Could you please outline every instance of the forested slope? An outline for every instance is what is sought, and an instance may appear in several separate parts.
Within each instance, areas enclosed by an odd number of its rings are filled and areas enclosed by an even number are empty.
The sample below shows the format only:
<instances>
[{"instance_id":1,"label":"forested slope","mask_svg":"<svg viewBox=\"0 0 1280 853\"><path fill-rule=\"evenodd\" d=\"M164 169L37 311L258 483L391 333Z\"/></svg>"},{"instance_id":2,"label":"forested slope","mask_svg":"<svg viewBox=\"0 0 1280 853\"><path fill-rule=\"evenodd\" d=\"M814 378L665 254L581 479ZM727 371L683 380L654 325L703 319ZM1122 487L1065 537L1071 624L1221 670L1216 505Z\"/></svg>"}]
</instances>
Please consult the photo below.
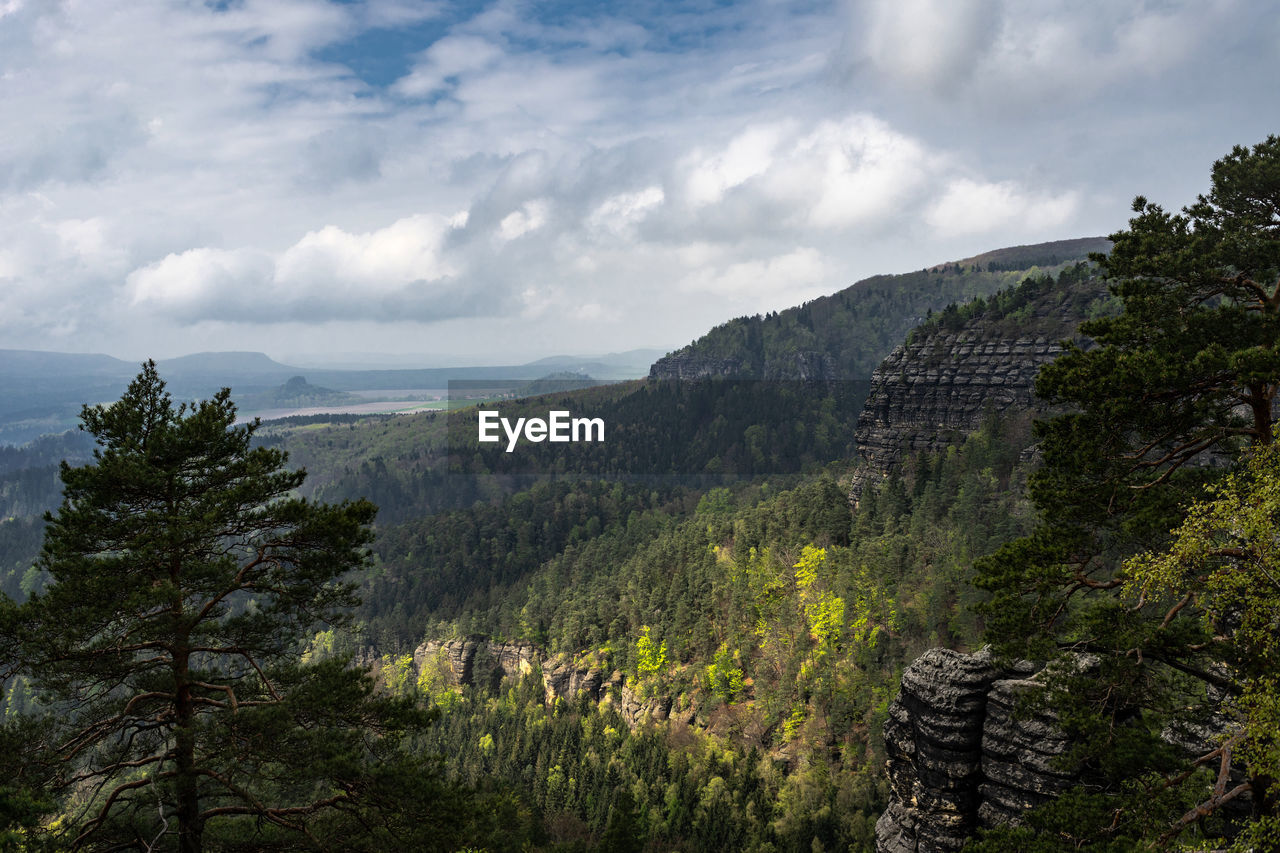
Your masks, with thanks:
<instances>
[{"instance_id":1,"label":"forested slope","mask_svg":"<svg viewBox=\"0 0 1280 853\"><path fill-rule=\"evenodd\" d=\"M903 666L929 646L972 647L980 636L970 576L973 559L1030 528L1023 492L1028 419L1010 411L928 455L903 454L898 467L853 509L847 495L858 464L852 437L864 384L814 374L787 382L653 380L571 391L503 406L511 414L555 405L602 417L616 428L616 439L541 475L505 468L456 449L445 415L299 421L271 427L260 440L281 446L310 473L306 493L328 501L365 495L381 505L372 571L359 578L363 600L354 634L312 637L311 655L350 650L374 667L385 687L435 705L443 716L420 748L447 757L446 771L458 784L488 790L528 818L511 829L510 847L528 842L548 849L871 849L874 821L887 802L879 731ZM532 647L550 667L599 671L607 684L587 698L552 701L538 671L496 689L462 682L412 654L426 642L477 636ZM967 323L1005 318L1012 294L964 309ZM959 279L1023 275L969 265L938 274ZM664 710L664 722L638 720L627 701ZM1023 285L1052 294L1056 281ZM824 358L851 357L838 347ZM542 462L557 461L544 444Z\"/></svg>"},{"instance_id":2,"label":"forested slope","mask_svg":"<svg viewBox=\"0 0 1280 853\"><path fill-rule=\"evenodd\" d=\"M1105 238L1083 238L997 250L971 258L899 275L880 275L858 282L844 290L780 312L738 318L716 327L696 341L654 363L649 376L656 378L693 378L704 376L774 379L802 379L819 378L865 380L912 328L946 307L1011 288L1031 273L1054 274L1067 265L1086 260L1090 252L1105 252L1110 244Z\"/></svg>"},{"instance_id":3,"label":"forested slope","mask_svg":"<svg viewBox=\"0 0 1280 853\"><path fill-rule=\"evenodd\" d=\"M856 513L846 497L858 463L844 456L811 473L742 481L708 491L685 485L569 480L532 487L482 505L388 526L378 539L379 572L366 585L363 623L393 683L431 697L446 713L433 744L457 758L450 765L461 782L508 785L537 810L552 840L593 846L624 824L659 849L813 849L872 849L872 823L886 802L878 731L904 665L929 646L974 647L982 627L967 607L975 601L970 569L976 558L1031 528L1023 493L1030 433L1027 412L991 413L974 434L922 455L905 452L889 477L866 493ZM545 705L546 681L536 670L523 687L489 696L481 684L460 684L411 654L421 640L484 636L497 645L533 645L550 665L600 673L590 697ZM1057 312L1099 310L1075 270L1056 279L1037 279L959 311L972 329L990 319L992 339L1018 330L1010 315L1052 305ZM635 701L664 709L665 722L631 728Z\"/></svg>"}]
</instances>

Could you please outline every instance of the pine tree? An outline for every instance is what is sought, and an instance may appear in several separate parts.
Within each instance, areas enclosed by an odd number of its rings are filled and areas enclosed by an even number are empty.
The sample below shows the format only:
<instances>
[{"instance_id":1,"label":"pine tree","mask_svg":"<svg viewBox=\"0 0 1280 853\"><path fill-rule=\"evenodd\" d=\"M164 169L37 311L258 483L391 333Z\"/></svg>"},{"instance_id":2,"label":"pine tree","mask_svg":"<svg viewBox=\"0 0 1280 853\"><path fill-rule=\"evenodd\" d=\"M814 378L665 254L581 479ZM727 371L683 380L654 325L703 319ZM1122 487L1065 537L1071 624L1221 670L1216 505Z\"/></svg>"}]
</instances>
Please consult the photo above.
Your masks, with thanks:
<instances>
[{"instance_id":1,"label":"pine tree","mask_svg":"<svg viewBox=\"0 0 1280 853\"><path fill-rule=\"evenodd\" d=\"M1272 441L1280 364L1280 136L1250 148L1237 147L1213 166L1210 192L1177 215L1138 197L1129 228L1112 235L1113 250L1099 260L1124 308L1120 315L1091 320L1079 329L1096 345L1070 347L1037 380L1038 394L1073 411L1037 425L1044 462L1029 486L1043 521L1032 536L1013 542L979 564L978 583L993 593L982 609L990 638L1004 654L1045 659L1065 653L1082 654L1051 691L1062 719L1079 740L1074 755L1090 789L1073 800L1072 832L1060 832L1061 844L1123 844L1164 836L1190 803L1210 802L1205 789L1216 781L1195 768L1215 759L1202 738L1219 703L1240 695L1244 686L1224 662L1231 652L1206 626L1200 604L1193 595L1150 596L1136 603L1123 596L1125 557L1164 545L1192 502L1248 448ZM1234 831L1216 814L1178 825L1210 836ZM1201 733L1202 754L1188 740L1169 736L1180 726ZM1259 785L1254 807L1272 802ZM1090 826L1085 814L1095 815L1110 826Z\"/></svg>"},{"instance_id":2,"label":"pine tree","mask_svg":"<svg viewBox=\"0 0 1280 853\"><path fill-rule=\"evenodd\" d=\"M54 710L52 726L24 763L48 770L47 789L61 797L61 816L48 831L61 849L206 849L375 848L409 825L394 809L423 809L414 822L430 827L451 804L430 805L442 792L431 775L417 772L398 748L400 737L427 721L411 702L380 696L367 674L336 658L302 663L305 641L321 627L344 626L357 597L344 575L365 565L375 507L364 499L330 506L295 496L306 472L287 470L284 452L252 444L257 422L238 426L228 388L207 401L175 406L150 361L117 403L83 408L83 428L98 441L92 464L62 467L64 501L49 523L38 566L49 574L48 587L20 607L6 604L0 634L10 668L29 677Z\"/></svg>"}]
</instances>

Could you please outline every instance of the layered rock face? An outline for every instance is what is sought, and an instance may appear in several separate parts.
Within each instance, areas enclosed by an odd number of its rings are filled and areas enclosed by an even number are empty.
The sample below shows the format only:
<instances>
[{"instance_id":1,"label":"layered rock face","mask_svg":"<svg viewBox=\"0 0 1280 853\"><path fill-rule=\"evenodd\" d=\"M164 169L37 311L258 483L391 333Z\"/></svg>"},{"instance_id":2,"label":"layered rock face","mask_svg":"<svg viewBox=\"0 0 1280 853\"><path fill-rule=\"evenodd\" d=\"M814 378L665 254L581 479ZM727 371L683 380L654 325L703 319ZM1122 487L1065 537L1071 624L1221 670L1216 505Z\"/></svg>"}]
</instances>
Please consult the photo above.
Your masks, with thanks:
<instances>
[{"instance_id":1,"label":"layered rock face","mask_svg":"<svg viewBox=\"0 0 1280 853\"><path fill-rule=\"evenodd\" d=\"M719 358L691 352L687 353L682 352L669 355L660 359L651 366L649 375L651 379L666 380L692 380L710 378L740 377L743 371L742 361L737 358Z\"/></svg>"},{"instance_id":2,"label":"layered rock face","mask_svg":"<svg viewBox=\"0 0 1280 853\"><path fill-rule=\"evenodd\" d=\"M418 673L441 658L446 665L445 676L453 686L485 684L493 687L505 679L518 679L526 673L540 668L543 655L537 647L531 644L515 644L493 643L482 637L470 637L443 641L426 641L414 651L414 663Z\"/></svg>"},{"instance_id":3,"label":"layered rock face","mask_svg":"<svg viewBox=\"0 0 1280 853\"><path fill-rule=\"evenodd\" d=\"M493 643L482 636L443 641L433 640L422 643L415 651L413 657L416 670L420 673L424 667L443 665L442 671L451 686L481 686L495 688L505 680L516 680L533 671L541 674L548 705L559 699L570 701L585 693L593 701L616 700L618 712L633 726L647 717L659 720L668 719L671 709L670 697L644 698L633 691L617 670L607 675L597 667L581 668L566 662L548 658L536 645L525 643Z\"/></svg>"},{"instance_id":4,"label":"layered rock face","mask_svg":"<svg viewBox=\"0 0 1280 853\"><path fill-rule=\"evenodd\" d=\"M859 454L866 464L854 481L854 499L913 452L937 452L980 427L990 413L1037 411L1041 404L1034 394L1034 381L1041 367L1062 353L1061 340L1073 338L1091 303L1106 293L1104 285L1095 278L1051 288L1045 287L1031 297L1017 314L995 317L993 311L980 312L956 329L939 322L919 327L877 367L872 376L871 389L857 423L856 438Z\"/></svg>"},{"instance_id":5,"label":"layered rock face","mask_svg":"<svg viewBox=\"0 0 1280 853\"><path fill-rule=\"evenodd\" d=\"M995 667L988 652L966 654L945 649L931 649L905 669L899 697L892 703L884 731L891 793L889 806L876 825L878 853L942 853L959 850L978 827L1016 821L1023 810L1055 796L1071 783L1071 776L1055 767L1053 760L1067 749L1067 741L1054 726L1051 717L1043 714L1022 719L1013 712L1020 694L1042 688L1028 664L1006 672Z\"/></svg>"},{"instance_id":6,"label":"layered rock face","mask_svg":"<svg viewBox=\"0 0 1280 853\"><path fill-rule=\"evenodd\" d=\"M968 328L956 333L936 332L919 341L898 347L873 374L870 393L858 421L856 436L859 455L866 464L854 484L854 497L914 452L938 452L964 435L979 428L988 413L1035 409L1034 380L1040 368L1063 352L1059 342L1044 336L997 340L986 338L980 328Z\"/></svg>"},{"instance_id":7,"label":"layered rock face","mask_svg":"<svg viewBox=\"0 0 1280 853\"><path fill-rule=\"evenodd\" d=\"M815 351L800 351L786 356L765 361L761 367L748 365L738 358L719 358L696 352L681 352L668 355L654 363L650 369L650 378L657 380L692 380L710 378L760 379L772 381L832 381L842 378L833 357L826 353Z\"/></svg>"},{"instance_id":8,"label":"layered rock face","mask_svg":"<svg viewBox=\"0 0 1280 853\"><path fill-rule=\"evenodd\" d=\"M1017 822L1025 810L1054 798L1073 784L1074 776L1057 766L1055 760L1069 749L1069 740L1056 724L1056 720L1051 713L1039 711L1029 716L1021 716L1015 713L1019 699L1027 693L1042 690L1043 684L1033 676L1029 678L1006 678L994 682L988 692L981 745L982 777L977 815L980 826L986 827Z\"/></svg>"}]
</instances>

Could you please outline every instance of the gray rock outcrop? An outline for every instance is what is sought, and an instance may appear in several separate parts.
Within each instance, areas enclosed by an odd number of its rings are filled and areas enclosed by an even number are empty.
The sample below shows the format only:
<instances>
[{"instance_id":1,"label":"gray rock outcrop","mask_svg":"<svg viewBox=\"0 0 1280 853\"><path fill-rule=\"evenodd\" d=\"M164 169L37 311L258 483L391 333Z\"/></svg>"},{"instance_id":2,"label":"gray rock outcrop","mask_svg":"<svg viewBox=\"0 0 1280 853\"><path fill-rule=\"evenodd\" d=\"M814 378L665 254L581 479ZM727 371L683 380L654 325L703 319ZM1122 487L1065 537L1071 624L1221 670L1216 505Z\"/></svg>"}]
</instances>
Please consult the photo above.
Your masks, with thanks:
<instances>
[{"instance_id":1,"label":"gray rock outcrop","mask_svg":"<svg viewBox=\"0 0 1280 853\"><path fill-rule=\"evenodd\" d=\"M721 358L694 351L682 351L668 355L654 363L650 369L650 378L657 380L695 380L711 378L755 379L782 381L826 382L842 378L835 360L830 354L811 350L796 352L751 365L736 357Z\"/></svg>"},{"instance_id":2,"label":"gray rock outcrop","mask_svg":"<svg viewBox=\"0 0 1280 853\"><path fill-rule=\"evenodd\" d=\"M1041 682L1034 676L1028 678L1010 678L994 681L988 693L981 746L982 762L982 777L977 815L980 826L988 827L1018 821L1024 811L1054 798L1073 782L1072 774L1059 768L1056 761L1069 747L1068 737L1057 727L1053 714L1042 710L1026 715L1016 714L1018 700L1029 693L1043 689Z\"/></svg>"},{"instance_id":3,"label":"gray rock outcrop","mask_svg":"<svg viewBox=\"0 0 1280 853\"><path fill-rule=\"evenodd\" d=\"M651 379L666 380L692 380L710 378L740 378L743 374L743 364L739 358L720 358L692 352L672 353L660 359L651 366L649 375Z\"/></svg>"},{"instance_id":4,"label":"gray rock outcrop","mask_svg":"<svg viewBox=\"0 0 1280 853\"><path fill-rule=\"evenodd\" d=\"M979 428L988 413L1035 410L1034 382L1039 369L1062 353L1061 344L1046 336L989 339L979 327L954 332L936 331L895 349L872 375L870 393L859 418L856 434L859 455L866 464L854 485L855 497L868 485L900 463L910 453L940 451L960 437Z\"/></svg>"},{"instance_id":5,"label":"gray rock outcrop","mask_svg":"<svg viewBox=\"0 0 1280 853\"><path fill-rule=\"evenodd\" d=\"M526 643L492 643L483 637L467 637L445 641L433 640L422 643L413 653L415 669L420 673L424 667L442 664L442 673L451 686L485 684L493 687L505 679L517 680L526 673L540 667L543 654L536 646Z\"/></svg>"},{"instance_id":6,"label":"gray rock outcrop","mask_svg":"<svg viewBox=\"0 0 1280 853\"><path fill-rule=\"evenodd\" d=\"M508 680L516 681L532 671L540 674L544 685L546 702L549 706L559 699L571 702L583 693L595 702L606 701L615 702L618 712L630 725L635 726L646 719L664 720L669 718L672 708L671 697L643 697L628 685L620 672L606 673L597 667L580 667L562 659L549 657L538 647L529 643L494 643L482 636L446 640L429 640L418 646L413 655L416 674L426 667L437 667L449 685L455 687L480 685L493 688Z\"/></svg>"},{"instance_id":7,"label":"gray rock outcrop","mask_svg":"<svg viewBox=\"0 0 1280 853\"><path fill-rule=\"evenodd\" d=\"M857 452L865 464L853 481L854 500L912 453L939 451L981 426L988 415L1012 412L1041 412L1044 404L1034 396L1034 383L1040 368L1062 353L1062 340L1077 338L1077 327L1097 300L1107 293L1101 280L1093 278L1039 290L1018 313L998 317L991 311L980 312L956 329L938 321L920 326L877 367L872 376L871 387L856 427Z\"/></svg>"},{"instance_id":8,"label":"gray rock outcrop","mask_svg":"<svg viewBox=\"0 0 1280 853\"><path fill-rule=\"evenodd\" d=\"M1016 821L1024 810L1062 792L1073 776L1057 767L1054 759L1067 749L1067 740L1055 726L1052 716L1044 712L1027 716L1015 713L1018 697L1042 687L1028 664L1010 671L997 668L986 650L971 655L944 649L929 649L904 671L901 692L891 706L884 730L891 801L876 825L877 853L946 853L960 849L978 827Z\"/></svg>"}]
</instances>

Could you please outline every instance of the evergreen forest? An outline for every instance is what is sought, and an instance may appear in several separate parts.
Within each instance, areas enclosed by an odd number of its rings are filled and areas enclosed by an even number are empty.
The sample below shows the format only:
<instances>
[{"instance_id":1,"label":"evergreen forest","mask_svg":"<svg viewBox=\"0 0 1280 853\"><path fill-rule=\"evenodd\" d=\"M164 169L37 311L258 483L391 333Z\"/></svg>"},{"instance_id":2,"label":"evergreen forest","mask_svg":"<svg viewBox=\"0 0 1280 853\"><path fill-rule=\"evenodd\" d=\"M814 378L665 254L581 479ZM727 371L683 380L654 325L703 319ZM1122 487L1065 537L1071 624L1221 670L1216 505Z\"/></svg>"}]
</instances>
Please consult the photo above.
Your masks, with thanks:
<instances>
[{"instance_id":1,"label":"evergreen forest","mask_svg":"<svg viewBox=\"0 0 1280 853\"><path fill-rule=\"evenodd\" d=\"M732 320L656 364L649 379L585 388L529 388L531 397L422 414L236 423L234 390L196 402L173 401L151 362L115 406L86 406L83 430L0 449L0 710L0 850L877 851L877 822L892 800L884 732L906 668L928 649L990 650L1002 664L1042 670L1045 687L1018 713L1051 713L1073 746L1056 765L1071 786L1015 824L982 828L965 850L1279 849L1280 831L1277 509L1273 414L1280 381L1280 138L1220 159L1205 196L1178 214L1138 198L1128 227L1109 238L1009 249L901 276L881 276L787 311ZM899 465L871 472L859 452L857 424L877 366L895 347L955 340L1031 338L1068 320L1078 330L1036 382L1036 408L992 408L927 452L906 445ZM481 447L474 418L489 407L512 419L560 408L607 424L603 443ZM691 379L678 365L714 365Z\"/></svg>"}]
</instances>

